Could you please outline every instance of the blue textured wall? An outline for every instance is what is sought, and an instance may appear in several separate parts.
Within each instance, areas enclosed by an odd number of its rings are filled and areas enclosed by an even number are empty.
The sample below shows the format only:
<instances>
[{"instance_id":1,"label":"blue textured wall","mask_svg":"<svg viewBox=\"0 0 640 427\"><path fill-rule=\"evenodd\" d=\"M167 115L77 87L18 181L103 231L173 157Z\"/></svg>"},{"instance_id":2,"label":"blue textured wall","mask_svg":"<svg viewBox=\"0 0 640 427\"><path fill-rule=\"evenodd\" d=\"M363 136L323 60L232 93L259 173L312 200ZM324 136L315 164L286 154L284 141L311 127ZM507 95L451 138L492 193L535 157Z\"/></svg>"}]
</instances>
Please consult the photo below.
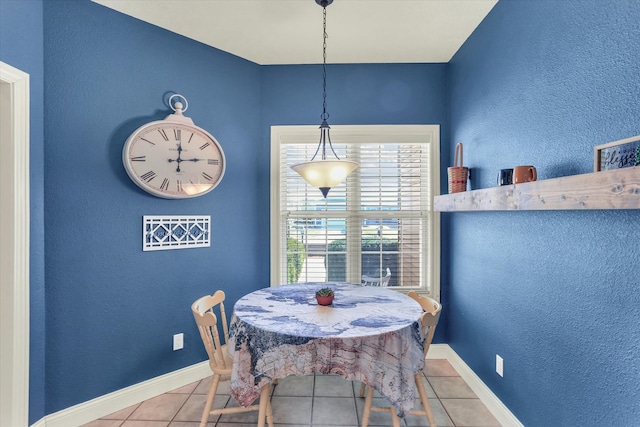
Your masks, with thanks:
<instances>
[{"instance_id":1,"label":"blue textured wall","mask_svg":"<svg viewBox=\"0 0 640 427\"><path fill-rule=\"evenodd\" d=\"M327 65L327 110L330 115L328 121L330 125L405 124L437 124L441 126L441 141L448 141L447 88L446 64L355 64L351 65ZM260 173L265 177L269 177L269 169L270 125L320 125L322 109L322 65L299 65L295 66L262 66L262 90L263 96L262 135L261 156L265 161ZM444 306L443 314L433 342L445 342L447 311L447 291L444 287L441 291L441 300ZM260 193L261 205L269 206L269 181L264 179ZM264 215L261 235L265 242L269 242L268 215Z\"/></svg>"},{"instance_id":2,"label":"blue textured wall","mask_svg":"<svg viewBox=\"0 0 640 427\"><path fill-rule=\"evenodd\" d=\"M86 1L45 1L0 1L0 59L31 74L31 349L30 420L205 359L187 306L197 297L218 287L227 290L230 305L248 291L265 286L269 271L268 197L269 125L318 123L321 105L319 66L261 67ZM640 211L599 211L444 214L442 291L449 320L444 322L451 345L526 425L640 425L639 302L637 272ZM474 188L493 186L498 168L535 163L542 179L592 171L592 146L640 133L638 3L633 0L520 2L501 0L449 65L348 65L328 67L330 124L442 124L442 141L465 142L465 163L474 168ZM220 139L227 155L228 171L220 186L203 198L181 201L162 200L146 195L129 180L119 160L124 139L140 125L167 115L166 96L179 91L190 99L189 116ZM140 233L143 214L212 214L213 244L210 249L141 253ZM185 351L171 352L171 334L185 331ZM494 375L495 352L505 357L505 379ZM443 170L450 162L453 144L443 151ZM439 328L439 341L443 341L445 328Z\"/></svg>"},{"instance_id":3,"label":"blue textured wall","mask_svg":"<svg viewBox=\"0 0 640 427\"><path fill-rule=\"evenodd\" d=\"M23 1L11 1L1 0L0 5L0 60L29 74L30 92L30 220L30 322L29 400L29 421L31 425L45 415L45 396L44 392L45 376L44 364L45 356L45 326L44 309L45 305L44 282L44 232L43 143L44 139L43 98L43 8L41 0Z\"/></svg>"},{"instance_id":4,"label":"blue textured wall","mask_svg":"<svg viewBox=\"0 0 640 427\"><path fill-rule=\"evenodd\" d=\"M321 69L317 67L261 67L86 1L45 2L44 17L47 144L45 148L47 304L46 413L50 413L202 360L204 355L188 306L196 297L219 287L226 291L230 307L241 295L269 284L269 125L277 124L319 123L321 100ZM129 180L121 164L121 149L128 135L140 125L167 115L166 98L170 92L180 92L190 100L189 116L219 139L226 153L228 165L224 180L212 193L197 199L177 201L159 199L145 194ZM331 66L329 97L332 123L446 123L446 68L445 64L386 66ZM141 223L143 214L212 214L213 248L147 253L141 252ZM185 331L185 351L171 352L171 334ZM86 306L95 301L98 307Z\"/></svg>"},{"instance_id":5,"label":"blue textured wall","mask_svg":"<svg viewBox=\"0 0 640 427\"><path fill-rule=\"evenodd\" d=\"M452 347L526 426L640 426L640 291L638 287L640 251L640 211L502 212L446 214L450 221L442 236L449 236L448 265L450 304L448 339ZM465 143L465 163L474 169L474 189L495 186L498 169L521 164L537 165L540 179L593 172L593 146L640 134L640 2L633 0L500 1L450 63L451 145L447 151L451 157L455 141ZM495 374L495 353L504 357L504 379Z\"/></svg>"},{"instance_id":6,"label":"blue textured wall","mask_svg":"<svg viewBox=\"0 0 640 427\"><path fill-rule=\"evenodd\" d=\"M46 261L46 410L47 414L206 359L189 307L196 298L220 288L226 292L230 308L241 295L268 285L268 277L261 274L269 260L259 239L258 219L269 210L256 202L260 183L257 168L259 159L254 150L260 139L260 69L257 65L87 1L46 1L44 6L46 141L45 147ZM228 164L225 177L214 191L202 197L185 200L165 200L146 194L129 179L122 165L121 154L125 139L142 124L168 115L167 96L173 92L182 93L190 102L186 115L215 136L224 148ZM209 214L212 219L212 247L142 253L142 215ZM172 334L185 332L185 350L172 352Z\"/></svg>"}]
</instances>

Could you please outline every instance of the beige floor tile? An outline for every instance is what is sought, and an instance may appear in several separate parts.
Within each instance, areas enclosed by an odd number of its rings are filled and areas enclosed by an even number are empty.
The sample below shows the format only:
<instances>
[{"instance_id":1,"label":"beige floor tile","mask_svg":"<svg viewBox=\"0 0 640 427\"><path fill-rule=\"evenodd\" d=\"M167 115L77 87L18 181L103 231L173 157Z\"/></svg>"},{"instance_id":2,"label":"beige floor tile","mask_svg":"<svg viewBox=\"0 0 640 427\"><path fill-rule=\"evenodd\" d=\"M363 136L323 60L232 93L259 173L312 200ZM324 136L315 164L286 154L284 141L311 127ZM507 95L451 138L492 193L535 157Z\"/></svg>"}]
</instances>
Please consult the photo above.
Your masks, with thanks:
<instances>
[{"instance_id":1,"label":"beige floor tile","mask_svg":"<svg viewBox=\"0 0 640 427\"><path fill-rule=\"evenodd\" d=\"M437 397L433 389L427 379L423 376L422 375L421 379L427 393L428 398L437 398ZM419 395L417 389L415 391L416 399L419 399Z\"/></svg>"},{"instance_id":2,"label":"beige floor tile","mask_svg":"<svg viewBox=\"0 0 640 427\"><path fill-rule=\"evenodd\" d=\"M362 399L363 401L365 397L369 386L365 386L364 392L364 396L360 396L360 388L362 383L355 380L354 385L354 392L356 397ZM374 394L373 397L376 398L382 398L382 397L379 392L374 390Z\"/></svg>"},{"instance_id":3,"label":"beige floor tile","mask_svg":"<svg viewBox=\"0 0 640 427\"><path fill-rule=\"evenodd\" d=\"M187 394L191 394L199 384L200 382L201 381L198 381L191 383L184 386L168 392L169 393Z\"/></svg>"},{"instance_id":4,"label":"beige floor tile","mask_svg":"<svg viewBox=\"0 0 640 427\"><path fill-rule=\"evenodd\" d=\"M336 375L316 375L315 381L314 396L341 397L353 397L354 393L353 388L353 382ZM358 381L358 391L360 386Z\"/></svg>"},{"instance_id":5,"label":"beige floor tile","mask_svg":"<svg viewBox=\"0 0 640 427\"><path fill-rule=\"evenodd\" d=\"M126 420L122 425L122 427L168 427L168 422L162 421L155 421L133 420Z\"/></svg>"},{"instance_id":6,"label":"beige floor tile","mask_svg":"<svg viewBox=\"0 0 640 427\"><path fill-rule=\"evenodd\" d=\"M360 382L346 380L338 376L319 375L303 377L292 376L280 380L271 397L275 427L357 427L361 421L364 398L359 397ZM198 427L211 379L206 378L114 413L81 427ZM434 374L422 379L438 427L487 427L499 426L498 422L450 365L437 360L425 367L425 373ZM210 417L207 427L244 427L255 426L257 422L257 411L245 413ZM229 380L220 384L219 391L214 400L214 408L239 406L229 395ZM391 425L391 415L372 411L369 424L373 427L387 427ZM408 415L401 425L412 427L423 427L427 425L426 417ZM388 402L376 392L373 406L389 406ZM422 407L420 401L416 398L416 408Z\"/></svg>"},{"instance_id":7,"label":"beige floor tile","mask_svg":"<svg viewBox=\"0 0 640 427\"><path fill-rule=\"evenodd\" d=\"M478 398L461 377L428 377L428 381L431 385L437 397L441 399L446 398L453 398L451 399L460 398Z\"/></svg>"},{"instance_id":8,"label":"beige floor tile","mask_svg":"<svg viewBox=\"0 0 640 427\"><path fill-rule=\"evenodd\" d=\"M218 423L217 425L216 423L216 427L256 427L256 423ZM286 424L287 427L293 427L289 424ZM276 424L274 424L274 427L275 427L279 426ZM265 426L269 426L266 424L265 422ZM303 427L309 427L307 426L309 425L305 426ZM174 426L169 426L172 427Z\"/></svg>"},{"instance_id":9,"label":"beige floor tile","mask_svg":"<svg viewBox=\"0 0 640 427\"><path fill-rule=\"evenodd\" d=\"M452 427L454 425L441 404L437 398L429 399L429 401L436 423L440 427ZM391 415L387 413L375 412L371 412L369 426L385 426L387 427L391 425ZM406 426L428 426L426 417L414 415L406 415ZM364 404L364 399L356 399L358 415L358 422L361 424ZM374 398L372 402L372 406L389 407L390 403L383 398ZM416 399L415 409L422 409L422 405L420 401Z\"/></svg>"},{"instance_id":10,"label":"beige floor tile","mask_svg":"<svg viewBox=\"0 0 640 427\"><path fill-rule=\"evenodd\" d=\"M108 419L99 419L86 424L84 424L80 427L120 427L124 420Z\"/></svg>"},{"instance_id":11,"label":"beige floor tile","mask_svg":"<svg viewBox=\"0 0 640 427\"><path fill-rule=\"evenodd\" d=\"M436 394L430 384L425 377L422 377L422 381L426 391L429 398L437 398ZM362 398L359 393L360 389L360 382L356 381L355 380L354 384L354 391L356 398L364 400L365 395L366 396L366 387L365 390L365 394ZM374 391L373 398L382 398L382 396L376 391ZM416 399L419 399L419 395L417 389L414 391Z\"/></svg>"},{"instance_id":12,"label":"beige floor tile","mask_svg":"<svg viewBox=\"0 0 640 427\"><path fill-rule=\"evenodd\" d=\"M437 427L452 427L454 424L446 412L439 400L434 398L435 399L429 399L429 404L435 419ZM412 415L407 415L406 422L408 426L417 427L428 426L428 421L426 416ZM422 405L420 401L416 401L415 409L422 410Z\"/></svg>"},{"instance_id":13,"label":"beige floor tile","mask_svg":"<svg viewBox=\"0 0 640 427\"><path fill-rule=\"evenodd\" d=\"M189 396L184 394L163 394L143 402L139 406L131 415L128 419L132 420L163 421L171 421L185 402Z\"/></svg>"},{"instance_id":14,"label":"beige floor tile","mask_svg":"<svg viewBox=\"0 0 640 427\"><path fill-rule=\"evenodd\" d=\"M209 389L211 385L212 380L212 376L210 376L200 381L200 382L197 386L193 392L193 394L208 394ZM230 380L219 381L218 387L216 393L218 395L223 394L230 395Z\"/></svg>"},{"instance_id":15,"label":"beige floor tile","mask_svg":"<svg viewBox=\"0 0 640 427\"><path fill-rule=\"evenodd\" d=\"M173 420L174 421L179 421L183 422L192 421L200 421L206 402L206 395L198 395L192 394L180 409ZM225 407L229 399L229 396L223 395L215 395L212 409L219 409ZM214 416L209 416L208 422L216 422L220 416L216 415Z\"/></svg>"},{"instance_id":16,"label":"beige floor tile","mask_svg":"<svg viewBox=\"0 0 640 427\"><path fill-rule=\"evenodd\" d=\"M428 376L459 376L459 374L451 364L445 359L427 359L425 367L423 371Z\"/></svg>"},{"instance_id":17,"label":"beige floor tile","mask_svg":"<svg viewBox=\"0 0 640 427\"><path fill-rule=\"evenodd\" d=\"M391 425L391 415L387 413L370 411L369 426L385 426L387 427ZM356 403L358 420L358 424L362 424L362 420L365 398L356 398ZM374 397L372 401L372 406L381 407L389 407L390 403L386 399L379 397Z\"/></svg>"},{"instance_id":18,"label":"beige floor tile","mask_svg":"<svg viewBox=\"0 0 640 427\"><path fill-rule=\"evenodd\" d=\"M289 376L279 380L273 391L273 396L295 396L300 397L313 395L314 385L314 376Z\"/></svg>"},{"instance_id":19,"label":"beige floor tile","mask_svg":"<svg viewBox=\"0 0 640 427\"><path fill-rule=\"evenodd\" d=\"M442 399L441 402L448 414L457 427L499 427L500 424L479 399Z\"/></svg>"},{"instance_id":20,"label":"beige floor tile","mask_svg":"<svg viewBox=\"0 0 640 427\"><path fill-rule=\"evenodd\" d=\"M177 422L175 421L170 423L168 427L199 427L199 422L183 422L179 421ZM206 427L214 427L216 426L215 422L210 422L206 424ZM235 424L232 425L236 427L241 427L241 425Z\"/></svg>"},{"instance_id":21,"label":"beige floor tile","mask_svg":"<svg viewBox=\"0 0 640 427\"><path fill-rule=\"evenodd\" d=\"M229 414L225 414L221 415L219 421L226 423L243 423L256 425L258 420L258 410L254 411ZM240 406L235 400L231 398L225 407L230 408L236 408ZM259 399L252 403L255 405L259 405Z\"/></svg>"},{"instance_id":22,"label":"beige floor tile","mask_svg":"<svg viewBox=\"0 0 640 427\"><path fill-rule=\"evenodd\" d=\"M101 419L106 420L125 420L137 409L140 404L140 403L133 405L126 408L103 417L101 417Z\"/></svg>"},{"instance_id":23,"label":"beige floor tile","mask_svg":"<svg viewBox=\"0 0 640 427\"><path fill-rule=\"evenodd\" d=\"M209 390L212 380L212 376L209 376L209 377L202 379L194 390L192 394L207 394ZM222 384L222 382L219 383L219 389Z\"/></svg>"},{"instance_id":24,"label":"beige floor tile","mask_svg":"<svg viewBox=\"0 0 640 427\"><path fill-rule=\"evenodd\" d=\"M273 413L274 423L279 424L296 424L309 425L311 416L312 401L312 397L284 397L274 396L271 401Z\"/></svg>"},{"instance_id":25,"label":"beige floor tile","mask_svg":"<svg viewBox=\"0 0 640 427\"><path fill-rule=\"evenodd\" d=\"M216 394L219 395L230 395L230 384L231 384L230 380L219 382ZM207 389L207 394L208 392L208 387Z\"/></svg>"},{"instance_id":26,"label":"beige floor tile","mask_svg":"<svg viewBox=\"0 0 640 427\"><path fill-rule=\"evenodd\" d=\"M337 425L341 426L350 425L356 425L358 421L355 410L356 406L353 398L339 397L314 397L313 401L312 420L313 425Z\"/></svg>"}]
</instances>

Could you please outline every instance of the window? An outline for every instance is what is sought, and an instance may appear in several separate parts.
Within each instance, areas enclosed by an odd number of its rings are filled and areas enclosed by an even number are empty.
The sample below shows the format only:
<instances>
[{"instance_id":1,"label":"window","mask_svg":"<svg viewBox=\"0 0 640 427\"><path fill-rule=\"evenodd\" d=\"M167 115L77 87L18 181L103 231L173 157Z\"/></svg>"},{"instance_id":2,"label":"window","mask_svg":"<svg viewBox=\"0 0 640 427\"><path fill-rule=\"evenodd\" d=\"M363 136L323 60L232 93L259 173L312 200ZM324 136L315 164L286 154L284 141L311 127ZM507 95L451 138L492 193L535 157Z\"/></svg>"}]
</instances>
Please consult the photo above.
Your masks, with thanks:
<instances>
[{"instance_id":1,"label":"window","mask_svg":"<svg viewBox=\"0 0 640 427\"><path fill-rule=\"evenodd\" d=\"M440 261L439 214L432 209L433 196L439 194L439 125L377 125L373 126L332 126L331 135L334 148L339 157L357 161L360 165L344 182L331 190L325 200L319 189L309 186L289 165L311 160L316 150L320 133L317 126L273 126L271 134L271 284L276 285L286 283L340 281L361 283L363 276L379 278L391 273L389 285L400 290L418 290L439 299L439 271Z\"/></svg>"}]
</instances>

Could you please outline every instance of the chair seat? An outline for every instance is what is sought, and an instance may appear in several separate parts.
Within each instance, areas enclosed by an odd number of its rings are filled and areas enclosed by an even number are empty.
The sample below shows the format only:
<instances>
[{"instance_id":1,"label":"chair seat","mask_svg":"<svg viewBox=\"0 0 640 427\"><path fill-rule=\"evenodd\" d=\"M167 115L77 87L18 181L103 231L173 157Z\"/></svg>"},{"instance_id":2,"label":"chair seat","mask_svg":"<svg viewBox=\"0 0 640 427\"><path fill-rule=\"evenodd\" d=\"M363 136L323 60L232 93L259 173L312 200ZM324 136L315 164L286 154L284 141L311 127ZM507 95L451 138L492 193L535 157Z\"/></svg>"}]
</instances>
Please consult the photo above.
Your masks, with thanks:
<instances>
[{"instance_id":1,"label":"chair seat","mask_svg":"<svg viewBox=\"0 0 640 427\"><path fill-rule=\"evenodd\" d=\"M223 368L221 363L217 366L210 365L212 372L213 372L222 376L231 375L232 372L233 360L227 350L229 345L225 344L221 346L222 353L224 360L224 364L227 368Z\"/></svg>"}]
</instances>

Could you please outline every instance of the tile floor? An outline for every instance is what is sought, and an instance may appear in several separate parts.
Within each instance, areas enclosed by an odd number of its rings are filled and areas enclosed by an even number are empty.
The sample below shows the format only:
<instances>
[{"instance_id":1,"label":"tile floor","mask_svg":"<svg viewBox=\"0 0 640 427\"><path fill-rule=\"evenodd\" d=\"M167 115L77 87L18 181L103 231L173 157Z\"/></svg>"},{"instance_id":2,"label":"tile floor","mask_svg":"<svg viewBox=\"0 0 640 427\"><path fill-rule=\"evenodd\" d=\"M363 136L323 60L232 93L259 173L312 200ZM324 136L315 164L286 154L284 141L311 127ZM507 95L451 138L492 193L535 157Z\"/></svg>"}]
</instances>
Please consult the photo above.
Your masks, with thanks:
<instances>
[{"instance_id":1,"label":"tile floor","mask_svg":"<svg viewBox=\"0 0 640 427\"><path fill-rule=\"evenodd\" d=\"M356 427L360 425L364 398L359 397L360 383L348 381L338 376L317 375L301 377L291 376L281 380L273 389L271 398L275 427L326 427L331 426ZM207 378L137 404L86 424L81 427L198 427L211 379ZM442 359L429 359L424 370L424 381L436 421L438 426L464 426L468 427L501 426L498 422L448 362ZM257 422L257 412L250 412L210 417L207 427L242 427L255 426ZM224 381L219 387L214 402L215 407L238 405L229 396L229 381ZM391 415L372 411L369 426L391 426ZM407 416L402 426L428 426L427 420L416 416ZM383 398L374 397L374 406L388 406ZM416 405L421 405L417 399Z\"/></svg>"}]
</instances>

